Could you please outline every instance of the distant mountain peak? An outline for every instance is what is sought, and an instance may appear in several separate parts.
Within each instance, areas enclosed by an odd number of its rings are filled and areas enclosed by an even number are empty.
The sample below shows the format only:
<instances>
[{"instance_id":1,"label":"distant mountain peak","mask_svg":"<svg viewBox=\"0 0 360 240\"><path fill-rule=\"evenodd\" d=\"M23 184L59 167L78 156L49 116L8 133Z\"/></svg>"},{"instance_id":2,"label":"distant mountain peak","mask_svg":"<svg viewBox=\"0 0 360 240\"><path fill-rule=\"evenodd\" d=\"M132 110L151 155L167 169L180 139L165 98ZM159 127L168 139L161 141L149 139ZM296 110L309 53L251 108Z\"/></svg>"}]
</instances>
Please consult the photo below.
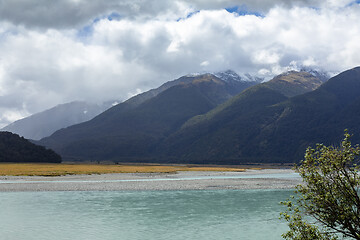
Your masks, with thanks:
<instances>
[{"instance_id":1,"label":"distant mountain peak","mask_svg":"<svg viewBox=\"0 0 360 240\"><path fill-rule=\"evenodd\" d=\"M255 82L259 83L263 81L265 79L256 76L252 76L250 73L239 74L234 71L230 69L228 69L228 70L216 72L197 72L188 74L183 77L195 78L212 75L226 82L231 82L235 81L242 82Z\"/></svg>"},{"instance_id":2,"label":"distant mountain peak","mask_svg":"<svg viewBox=\"0 0 360 240\"><path fill-rule=\"evenodd\" d=\"M293 70L281 74L275 77L271 80L265 83L269 87L275 90L279 91L286 96L290 97L312 91L319 87L323 82L319 77L315 76L308 72L302 71L298 72Z\"/></svg>"},{"instance_id":3,"label":"distant mountain peak","mask_svg":"<svg viewBox=\"0 0 360 240\"><path fill-rule=\"evenodd\" d=\"M197 77L205 74L209 74L205 72L200 73L202 72L193 72L195 73L190 73L185 75L185 77Z\"/></svg>"},{"instance_id":4,"label":"distant mountain peak","mask_svg":"<svg viewBox=\"0 0 360 240\"><path fill-rule=\"evenodd\" d=\"M42 138L50 135L54 132L62 128L66 127L86 121L91 119L105 110L105 106L103 107L96 104L79 101L72 101L74 102L65 103L57 105L51 108L16 121L4 127L0 131L7 131L12 132L29 139L38 140Z\"/></svg>"},{"instance_id":5,"label":"distant mountain peak","mask_svg":"<svg viewBox=\"0 0 360 240\"><path fill-rule=\"evenodd\" d=\"M225 81L228 81L226 80L230 79L238 81L243 81L242 79L235 71L228 69L228 70L220 72L214 73L215 76Z\"/></svg>"},{"instance_id":6,"label":"distant mountain peak","mask_svg":"<svg viewBox=\"0 0 360 240\"><path fill-rule=\"evenodd\" d=\"M306 67L304 66L299 69L300 72L305 72L309 73L315 77L319 78L322 82L326 82L330 77L331 73L330 75L328 72L318 69L315 69L310 67Z\"/></svg>"},{"instance_id":7,"label":"distant mountain peak","mask_svg":"<svg viewBox=\"0 0 360 240\"><path fill-rule=\"evenodd\" d=\"M290 82L299 81L307 81L310 79L315 77L314 75L306 71L300 71L290 70L292 71L288 71L276 76L271 80L269 81L286 81L292 83Z\"/></svg>"},{"instance_id":8,"label":"distant mountain peak","mask_svg":"<svg viewBox=\"0 0 360 240\"><path fill-rule=\"evenodd\" d=\"M194 78L191 83L193 84L197 84L205 82L211 82L219 84L224 84L224 82L220 79L214 75L212 74L207 73L207 74L200 75Z\"/></svg>"},{"instance_id":9,"label":"distant mountain peak","mask_svg":"<svg viewBox=\"0 0 360 240\"><path fill-rule=\"evenodd\" d=\"M263 79L255 76L253 76L248 73L242 74L240 75L235 72L235 71L228 69L229 70L213 73L213 75L214 75L222 80L227 82L230 81L250 82L259 82L259 83L263 81Z\"/></svg>"}]
</instances>

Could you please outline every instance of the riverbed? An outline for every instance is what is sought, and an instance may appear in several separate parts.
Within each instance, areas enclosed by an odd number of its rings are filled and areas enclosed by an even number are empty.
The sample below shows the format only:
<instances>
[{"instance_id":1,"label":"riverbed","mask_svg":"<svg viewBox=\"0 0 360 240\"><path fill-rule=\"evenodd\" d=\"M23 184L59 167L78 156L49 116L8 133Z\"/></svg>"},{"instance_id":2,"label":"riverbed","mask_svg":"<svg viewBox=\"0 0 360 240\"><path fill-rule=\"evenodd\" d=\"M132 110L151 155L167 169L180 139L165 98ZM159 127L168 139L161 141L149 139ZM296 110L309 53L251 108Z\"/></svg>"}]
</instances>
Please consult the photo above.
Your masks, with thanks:
<instances>
[{"instance_id":1,"label":"riverbed","mask_svg":"<svg viewBox=\"0 0 360 240\"><path fill-rule=\"evenodd\" d=\"M223 189L291 189L301 183L301 179L297 173L290 169L272 169L252 170L250 169L244 172L223 172L201 171L180 171L176 173L123 173L111 174L89 175L72 175L51 177L31 176L0 176L0 191L6 192L13 191L121 191L168 190L200 190Z\"/></svg>"}]
</instances>

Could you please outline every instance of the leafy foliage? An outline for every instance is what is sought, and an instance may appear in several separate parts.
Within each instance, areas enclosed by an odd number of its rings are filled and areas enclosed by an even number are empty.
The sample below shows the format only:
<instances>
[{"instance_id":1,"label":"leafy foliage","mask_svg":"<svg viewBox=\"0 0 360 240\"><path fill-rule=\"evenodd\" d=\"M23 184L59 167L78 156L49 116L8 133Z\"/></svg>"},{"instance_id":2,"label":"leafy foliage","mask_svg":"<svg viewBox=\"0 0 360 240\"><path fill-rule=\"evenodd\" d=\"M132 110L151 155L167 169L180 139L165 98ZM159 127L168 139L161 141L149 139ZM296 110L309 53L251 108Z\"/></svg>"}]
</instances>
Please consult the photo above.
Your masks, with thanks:
<instances>
[{"instance_id":1,"label":"leafy foliage","mask_svg":"<svg viewBox=\"0 0 360 240\"><path fill-rule=\"evenodd\" d=\"M322 144L317 145L316 149L308 148L305 154L305 158L301 165L296 168L303 180L305 184L298 185L296 191L299 195L297 205L293 205L292 200L282 203L288 207L287 212L282 213L282 217L289 223L290 231L282 235L286 239L337 239L341 236L354 239L360 239L360 198L359 194L360 182L359 166L357 165L359 161L360 149L358 145L354 147L351 145L349 132L345 131L345 136L340 147L326 146ZM316 222L312 224L309 223L309 219L303 216L308 216Z\"/></svg>"}]
</instances>

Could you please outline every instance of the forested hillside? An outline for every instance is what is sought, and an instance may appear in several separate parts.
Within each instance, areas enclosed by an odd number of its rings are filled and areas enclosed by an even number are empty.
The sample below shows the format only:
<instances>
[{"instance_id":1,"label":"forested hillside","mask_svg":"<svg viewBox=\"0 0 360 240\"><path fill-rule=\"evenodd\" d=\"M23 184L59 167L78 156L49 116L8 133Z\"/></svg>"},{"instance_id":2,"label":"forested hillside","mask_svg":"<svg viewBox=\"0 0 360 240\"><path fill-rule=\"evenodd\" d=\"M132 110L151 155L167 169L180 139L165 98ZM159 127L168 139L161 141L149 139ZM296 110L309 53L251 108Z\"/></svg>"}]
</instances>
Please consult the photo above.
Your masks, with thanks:
<instances>
[{"instance_id":1,"label":"forested hillside","mask_svg":"<svg viewBox=\"0 0 360 240\"><path fill-rule=\"evenodd\" d=\"M270 89L264 84L250 88L229 101L206 114L189 120L181 129L162 142L158 152L163 158L181 162L187 161L226 164L257 162L297 162L301 160L306 148L317 143L335 144L339 142L344 129L346 128L353 133L355 141L359 141L360 99L360 68L359 67L344 72L332 78L315 90L307 93L287 99L281 90Z\"/></svg>"},{"instance_id":2,"label":"forested hillside","mask_svg":"<svg viewBox=\"0 0 360 240\"><path fill-rule=\"evenodd\" d=\"M0 162L26 162L61 163L61 157L52 150L43 148L45 147L36 145L23 138L15 134L8 132L0 132Z\"/></svg>"}]
</instances>

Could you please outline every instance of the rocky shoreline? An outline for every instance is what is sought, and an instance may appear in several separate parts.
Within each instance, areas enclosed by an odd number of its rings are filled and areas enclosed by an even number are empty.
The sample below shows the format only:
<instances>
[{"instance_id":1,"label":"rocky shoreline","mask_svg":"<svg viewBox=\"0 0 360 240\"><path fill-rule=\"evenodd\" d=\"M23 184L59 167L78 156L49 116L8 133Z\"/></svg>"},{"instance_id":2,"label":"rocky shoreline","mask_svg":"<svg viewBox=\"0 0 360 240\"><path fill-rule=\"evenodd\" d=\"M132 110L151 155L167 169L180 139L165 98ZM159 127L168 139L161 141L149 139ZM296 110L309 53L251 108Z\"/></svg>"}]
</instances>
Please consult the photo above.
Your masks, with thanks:
<instances>
[{"instance_id":1,"label":"rocky shoreline","mask_svg":"<svg viewBox=\"0 0 360 240\"><path fill-rule=\"evenodd\" d=\"M33 191L135 191L158 190L197 190L220 189L290 189L301 183L301 178L296 175L293 170L287 169L264 169L262 170L248 170L245 172L212 172L208 171L200 172L191 171L174 173L126 173L112 174L90 175L73 175L54 177L26 176L0 176L0 192Z\"/></svg>"}]
</instances>

